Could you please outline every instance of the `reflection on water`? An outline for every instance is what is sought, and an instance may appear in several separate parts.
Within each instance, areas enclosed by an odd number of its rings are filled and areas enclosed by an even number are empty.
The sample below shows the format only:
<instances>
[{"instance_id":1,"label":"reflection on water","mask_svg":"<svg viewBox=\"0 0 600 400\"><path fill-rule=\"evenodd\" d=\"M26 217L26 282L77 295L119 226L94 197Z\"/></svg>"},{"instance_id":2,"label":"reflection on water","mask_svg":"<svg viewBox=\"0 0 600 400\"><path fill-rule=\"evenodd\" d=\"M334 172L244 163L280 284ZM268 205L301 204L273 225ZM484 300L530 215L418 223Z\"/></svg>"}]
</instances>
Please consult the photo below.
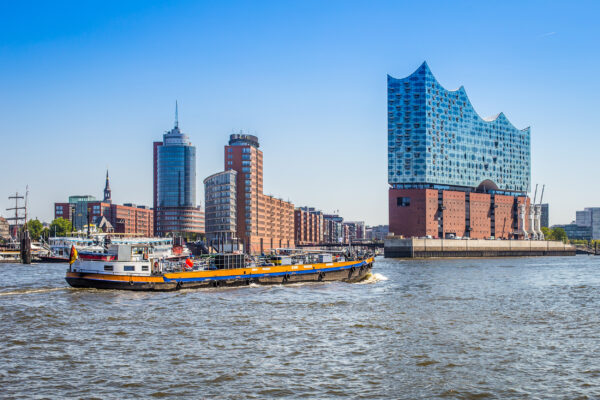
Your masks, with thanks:
<instances>
[{"instance_id":1,"label":"reflection on water","mask_svg":"<svg viewBox=\"0 0 600 400\"><path fill-rule=\"evenodd\" d=\"M0 330L4 342L0 348L0 386L5 397L89 398L166 397L272 398L277 397L332 398L600 398L600 363L596 354L600 346L600 257L579 256L560 258L476 259L450 260L378 260L371 276L360 284L332 283L197 290L168 293L140 293L69 288L64 281L65 265L1 265L0 298Z\"/></svg>"}]
</instances>

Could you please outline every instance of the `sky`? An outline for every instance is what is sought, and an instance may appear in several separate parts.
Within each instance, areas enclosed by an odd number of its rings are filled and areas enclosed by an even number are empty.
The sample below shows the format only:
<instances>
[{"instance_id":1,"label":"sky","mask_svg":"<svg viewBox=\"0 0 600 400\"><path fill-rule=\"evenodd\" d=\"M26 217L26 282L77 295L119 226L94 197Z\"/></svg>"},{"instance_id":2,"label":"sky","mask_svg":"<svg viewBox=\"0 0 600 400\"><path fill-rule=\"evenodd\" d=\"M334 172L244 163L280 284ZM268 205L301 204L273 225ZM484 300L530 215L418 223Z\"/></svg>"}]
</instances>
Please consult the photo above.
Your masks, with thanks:
<instances>
[{"instance_id":1,"label":"sky","mask_svg":"<svg viewBox=\"0 0 600 400\"><path fill-rule=\"evenodd\" d=\"M29 186L29 215L50 222L53 217L53 203L67 201L68 195L89 194L101 199L106 169L110 171L113 202L152 204L152 143L173 126L175 100L179 105L179 125L197 148L197 200L203 204L203 178L223 169L223 148L230 134L241 130L258 135L264 156L264 192L291 201L297 206L312 206L327 212L338 211L347 220L364 220L369 225L388 224L386 74L399 78L409 75L425 60L440 83L449 90L463 85L478 114L489 117L502 111L517 128L531 127L532 186L546 184L544 202L550 203L550 224L571 222L577 209L600 205L598 178L600 138L596 120L600 107L600 39L600 2L554 1L296 1L105 1L0 2L0 215L7 216L8 196Z\"/></svg>"}]
</instances>

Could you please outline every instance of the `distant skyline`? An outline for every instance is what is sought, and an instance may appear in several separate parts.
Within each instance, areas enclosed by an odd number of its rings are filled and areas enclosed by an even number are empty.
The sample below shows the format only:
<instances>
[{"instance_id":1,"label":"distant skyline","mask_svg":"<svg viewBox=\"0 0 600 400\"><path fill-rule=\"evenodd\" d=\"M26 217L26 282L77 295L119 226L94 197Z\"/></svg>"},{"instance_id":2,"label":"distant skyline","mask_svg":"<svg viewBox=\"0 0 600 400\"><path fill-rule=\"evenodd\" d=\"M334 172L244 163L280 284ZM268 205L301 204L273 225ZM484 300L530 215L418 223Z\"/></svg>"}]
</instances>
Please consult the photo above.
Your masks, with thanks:
<instances>
[{"instance_id":1,"label":"distant skyline","mask_svg":"<svg viewBox=\"0 0 600 400\"><path fill-rule=\"evenodd\" d=\"M598 2L449 2L353 1L251 2L145 1L84 3L59 1L51 2L5 2L0 5L0 132L1 144L0 215L8 216L9 196L30 187L30 217L49 222L53 217L53 204L74 195L91 195L102 199L106 168L109 172L113 202L152 205L152 143L173 127L176 99L179 106L179 126L197 148L197 199L204 199L202 179L223 169L223 148L230 134L241 129L258 136L264 156L264 191L300 206L312 206L331 214L336 209L347 220L363 220L370 225L388 224L386 76L407 77L425 60L443 87L450 89L464 86L477 113L483 117L503 112L517 128L531 127L532 186L546 184L544 201L550 204L550 224L567 223L575 219L575 210L600 206L600 185L594 184L600 140L595 116L600 106L600 92L598 43L600 32L596 19L600 6Z\"/></svg>"}]
</instances>

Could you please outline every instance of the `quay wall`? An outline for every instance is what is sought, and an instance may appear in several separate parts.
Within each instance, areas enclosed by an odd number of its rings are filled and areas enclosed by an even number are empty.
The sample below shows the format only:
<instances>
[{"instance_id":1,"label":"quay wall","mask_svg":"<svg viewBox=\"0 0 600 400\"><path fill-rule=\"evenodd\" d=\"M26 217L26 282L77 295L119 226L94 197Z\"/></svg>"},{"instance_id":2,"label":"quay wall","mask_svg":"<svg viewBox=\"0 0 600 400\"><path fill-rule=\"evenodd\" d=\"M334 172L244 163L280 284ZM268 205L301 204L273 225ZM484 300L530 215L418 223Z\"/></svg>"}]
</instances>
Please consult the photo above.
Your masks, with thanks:
<instances>
[{"instance_id":1,"label":"quay wall","mask_svg":"<svg viewBox=\"0 0 600 400\"><path fill-rule=\"evenodd\" d=\"M489 240L431 239L403 238L386 238L384 244L384 253L386 258L419 258L442 257L499 257L522 256L573 256L577 253L574 246L555 241L521 240Z\"/></svg>"}]
</instances>

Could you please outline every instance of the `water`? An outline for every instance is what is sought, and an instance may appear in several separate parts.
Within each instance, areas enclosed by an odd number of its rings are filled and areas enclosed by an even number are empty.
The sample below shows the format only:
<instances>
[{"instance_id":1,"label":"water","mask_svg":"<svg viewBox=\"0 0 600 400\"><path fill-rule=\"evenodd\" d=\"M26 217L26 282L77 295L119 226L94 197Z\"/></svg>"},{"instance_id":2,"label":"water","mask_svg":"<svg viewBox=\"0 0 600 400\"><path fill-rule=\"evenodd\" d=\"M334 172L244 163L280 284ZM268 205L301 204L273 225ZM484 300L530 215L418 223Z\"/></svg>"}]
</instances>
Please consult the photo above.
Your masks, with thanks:
<instances>
[{"instance_id":1,"label":"water","mask_svg":"<svg viewBox=\"0 0 600 400\"><path fill-rule=\"evenodd\" d=\"M600 257L579 256L559 258L479 259L408 261L377 259L371 280L360 284L333 283L186 291L170 293L139 293L68 288L64 280L65 265L46 264L30 266L1 264L0 299L0 398L232 398L236 399L289 398L459 398L469 399L506 398L600 398Z\"/></svg>"}]
</instances>

